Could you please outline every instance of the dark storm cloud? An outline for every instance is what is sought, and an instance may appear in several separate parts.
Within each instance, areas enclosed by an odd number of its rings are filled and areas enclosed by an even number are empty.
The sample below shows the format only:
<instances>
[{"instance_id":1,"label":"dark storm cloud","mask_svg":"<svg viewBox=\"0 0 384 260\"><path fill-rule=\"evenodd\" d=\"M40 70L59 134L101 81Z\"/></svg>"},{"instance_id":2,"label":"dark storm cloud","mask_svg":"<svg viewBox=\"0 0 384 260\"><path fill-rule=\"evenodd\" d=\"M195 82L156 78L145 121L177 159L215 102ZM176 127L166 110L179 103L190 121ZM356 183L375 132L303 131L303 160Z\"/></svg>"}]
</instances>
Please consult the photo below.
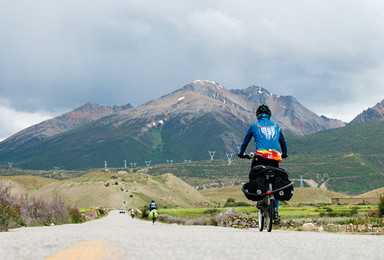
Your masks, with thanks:
<instances>
[{"instance_id":1,"label":"dark storm cloud","mask_svg":"<svg viewBox=\"0 0 384 260\"><path fill-rule=\"evenodd\" d=\"M39 119L69 111L87 102L93 102L105 105L119 105L130 103L136 106L170 92L196 79L205 79L217 81L227 88L245 88L252 84L263 86L275 94L294 96L300 102L317 113L349 121L360 112L384 98L383 73L384 10L382 1L266 1L200 1L125 1L121 0L101 1L36 1L16 0L2 2L0 12L0 108L9 112L1 114L1 121L14 121L14 125L24 125L32 124L23 117ZM0 132L0 139L22 129L15 127Z\"/></svg>"}]
</instances>

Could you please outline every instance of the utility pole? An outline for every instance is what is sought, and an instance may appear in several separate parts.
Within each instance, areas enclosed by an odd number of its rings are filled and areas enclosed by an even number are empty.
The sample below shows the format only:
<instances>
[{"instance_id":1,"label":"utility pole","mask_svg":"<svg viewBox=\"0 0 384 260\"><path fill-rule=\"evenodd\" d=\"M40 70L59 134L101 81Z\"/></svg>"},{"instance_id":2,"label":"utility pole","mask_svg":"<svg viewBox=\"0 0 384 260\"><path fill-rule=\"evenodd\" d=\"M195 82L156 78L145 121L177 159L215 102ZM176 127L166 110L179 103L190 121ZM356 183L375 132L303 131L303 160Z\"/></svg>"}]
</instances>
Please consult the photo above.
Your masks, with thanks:
<instances>
[{"instance_id":1,"label":"utility pole","mask_svg":"<svg viewBox=\"0 0 384 260\"><path fill-rule=\"evenodd\" d=\"M124 167L127 168L127 160L124 160Z\"/></svg>"},{"instance_id":2,"label":"utility pole","mask_svg":"<svg viewBox=\"0 0 384 260\"><path fill-rule=\"evenodd\" d=\"M173 160L166 160L167 164L171 164L172 165Z\"/></svg>"},{"instance_id":3,"label":"utility pole","mask_svg":"<svg viewBox=\"0 0 384 260\"><path fill-rule=\"evenodd\" d=\"M208 151L210 158L211 156L211 161L215 160L213 159L215 154L215 151Z\"/></svg>"},{"instance_id":4,"label":"utility pole","mask_svg":"<svg viewBox=\"0 0 384 260\"><path fill-rule=\"evenodd\" d=\"M10 168L11 168L13 164L13 162L8 162L9 169Z\"/></svg>"},{"instance_id":5,"label":"utility pole","mask_svg":"<svg viewBox=\"0 0 384 260\"><path fill-rule=\"evenodd\" d=\"M230 154L226 153L226 154L228 161L228 165L231 165L231 161L233 156L233 154Z\"/></svg>"},{"instance_id":6,"label":"utility pole","mask_svg":"<svg viewBox=\"0 0 384 260\"><path fill-rule=\"evenodd\" d=\"M300 183L300 187L304 187L303 180L303 176L301 175Z\"/></svg>"},{"instance_id":7,"label":"utility pole","mask_svg":"<svg viewBox=\"0 0 384 260\"><path fill-rule=\"evenodd\" d=\"M136 166L136 162L134 163L130 162L132 163L130 163L132 168L135 168Z\"/></svg>"},{"instance_id":8,"label":"utility pole","mask_svg":"<svg viewBox=\"0 0 384 260\"><path fill-rule=\"evenodd\" d=\"M104 161L104 168L107 168L107 161Z\"/></svg>"},{"instance_id":9,"label":"utility pole","mask_svg":"<svg viewBox=\"0 0 384 260\"><path fill-rule=\"evenodd\" d=\"M146 166L149 167L151 163L151 161L145 161Z\"/></svg>"}]
</instances>

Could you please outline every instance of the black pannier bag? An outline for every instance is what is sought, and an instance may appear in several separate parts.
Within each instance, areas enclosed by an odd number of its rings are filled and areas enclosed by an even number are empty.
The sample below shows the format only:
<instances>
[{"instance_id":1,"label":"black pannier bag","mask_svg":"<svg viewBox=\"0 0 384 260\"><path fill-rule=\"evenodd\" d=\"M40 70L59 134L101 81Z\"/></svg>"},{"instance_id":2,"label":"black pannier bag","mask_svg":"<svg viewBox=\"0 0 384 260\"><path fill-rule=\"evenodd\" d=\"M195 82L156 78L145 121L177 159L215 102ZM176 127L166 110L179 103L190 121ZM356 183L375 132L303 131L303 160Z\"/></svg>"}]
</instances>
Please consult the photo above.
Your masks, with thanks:
<instances>
[{"instance_id":1,"label":"black pannier bag","mask_svg":"<svg viewBox=\"0 0 384 260\"><path fill-rule=\"evenodd\" d=\"M271 166L257 165L252 168L249 174L250 181L243 185L242 189L245 195L249 200L256 201L262 200L265 195L266 191L265 172L273 172L275 176L272 184L274 191L282 187L289 185L291 182L288 177L287 173L284 169ZM289 187L274 193L275 199L280 200L290 200L293 195L293 186L289 186Z\"/></svg>"},{"instance_id":2,"label":"black pannier bag","mask_svg":"<svg viewBox=\"0 0 384 260\"><path fill-rule=\"evenodd\" d=\"M276 172L272 185L273 185L273 189L275 190L290 184L291 182L288 177L288 176L287 172L283 169L279 167L279 171ZM284 201L289 201L293 195L294 190L293 185L275 193L274 194L275 199Z\"/></svg>"},{"instance_id":3,"label":"black pannier bag","mask_svg":"<svg viewBox=\"0 0 384 260\"><path fill-rule=\"evenodd\" d=\"M251 170L249 174L249 179L252 180L256 179L261 177L264 178L264 173L267 169L268 166L259 165L255 165L257 166L254 166Z\"/></svg>"},{"instance_id":4,"label":"black pannier bag","mask_svg":"<svg viewBox=\"0 0 384 260\"><path fill-rule=\"evenodd\" d=\"M245 191L251 194L249 194L245 193L245 196L249 199L255 201L261 200L265 196L266 190L266 184L264 176L265 167L260 165L256 165L258 166L253 167L249 174L249 177L250 181L244 185Z\"/></svg>"}]
</instances>

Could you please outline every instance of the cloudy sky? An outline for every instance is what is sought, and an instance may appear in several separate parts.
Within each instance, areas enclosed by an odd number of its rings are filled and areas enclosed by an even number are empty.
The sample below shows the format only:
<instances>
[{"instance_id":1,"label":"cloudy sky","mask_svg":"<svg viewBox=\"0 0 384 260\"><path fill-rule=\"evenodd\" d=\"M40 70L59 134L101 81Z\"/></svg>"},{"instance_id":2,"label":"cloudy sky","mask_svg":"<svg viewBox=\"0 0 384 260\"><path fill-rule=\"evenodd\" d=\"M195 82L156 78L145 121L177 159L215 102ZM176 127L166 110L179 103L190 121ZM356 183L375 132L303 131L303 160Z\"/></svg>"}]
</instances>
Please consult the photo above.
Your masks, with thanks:
<instances>
[{"instance_id":1,"label":"cloudy sky","mask_svg":"<svg viewBox=\"0 0 384 260\"><path fill-rule=\"evenodd\" d=\"M245 88L251 85L261 86L278 95L292 95L302 104L316 113L348 122L359 113L384 99L384 2L380 0L272 0L268 1L252 0L231 1L227 0L165 0L161 1L143 0L63 0L0 0L0 141L28 126L72 110L88 102L104 105L122 105L128 103L136 106L169 93L196 79L213 80L230 89Z\"/></svg>"}]
</instances>

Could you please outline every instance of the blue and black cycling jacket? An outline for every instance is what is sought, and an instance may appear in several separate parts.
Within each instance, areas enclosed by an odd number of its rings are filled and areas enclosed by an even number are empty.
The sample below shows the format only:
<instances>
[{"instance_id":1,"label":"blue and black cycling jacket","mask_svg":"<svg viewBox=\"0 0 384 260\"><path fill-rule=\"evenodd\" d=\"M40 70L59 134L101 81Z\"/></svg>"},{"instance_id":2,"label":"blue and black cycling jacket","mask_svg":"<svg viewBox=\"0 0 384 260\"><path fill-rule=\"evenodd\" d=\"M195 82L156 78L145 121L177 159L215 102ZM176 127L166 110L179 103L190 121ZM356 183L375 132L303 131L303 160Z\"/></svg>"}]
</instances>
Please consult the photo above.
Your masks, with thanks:
<instances>
[{"instance_id":1,"label":"blue and black cycling jacket","mask_svg":"<svg viewBox=\"0 0 384 260\"><path fill-rule=\"evenodd\" d=\"M284 155L288 155L287 151L287 147L284 136L278 124L270 120L270 116L267 114L260 114L257 118L258 122L250 126L250 127L244 139L239 152L239 155L244 155L248 144L253 137L255 142L256 150L261 149L272 149L280 152ZM279 145L279 143L281 147L281 151Z\"/></svg>"},{"instance_id":2,"label":"blue and black cycling jacket","mask_svg":"<svg viewBox=\"0 0 384 260\"><path fill-rule=\"evenodd\" d=\"M149 210L151 210L156 209L157 211L157 207L156 203L152 202L151 202L149 206Z\"/></svg>"}]
</instances>

